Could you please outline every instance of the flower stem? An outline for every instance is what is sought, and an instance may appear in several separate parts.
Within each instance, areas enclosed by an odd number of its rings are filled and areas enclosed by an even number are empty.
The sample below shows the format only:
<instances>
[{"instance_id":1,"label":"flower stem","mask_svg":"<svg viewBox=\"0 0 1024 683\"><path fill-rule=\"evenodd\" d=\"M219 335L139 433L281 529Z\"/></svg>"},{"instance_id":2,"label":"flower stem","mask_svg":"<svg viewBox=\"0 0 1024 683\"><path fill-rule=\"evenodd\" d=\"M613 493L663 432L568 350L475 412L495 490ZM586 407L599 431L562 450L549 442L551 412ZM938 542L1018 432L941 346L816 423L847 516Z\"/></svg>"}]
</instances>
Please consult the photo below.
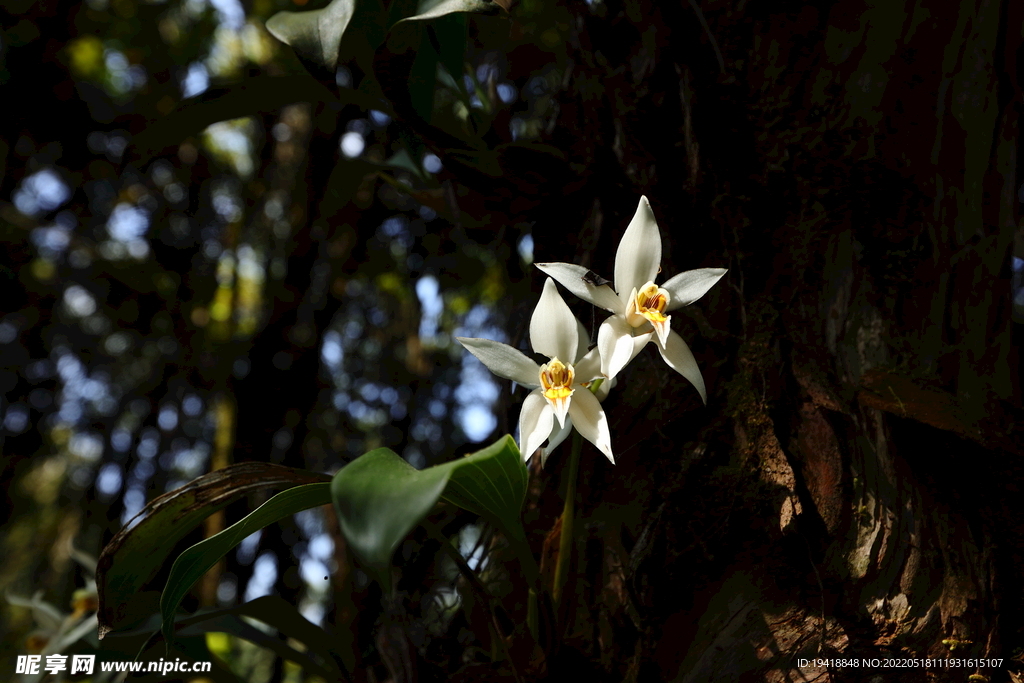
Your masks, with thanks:
<instances>
[{"instance_id":1,"label":"flower stem","mask_svg":"<svg viewBox=\"0 0 1024 683\"><path fill-rule=\"evenodd\" d=\"M576 481L578 477L579 463L583 440L578 431L574 431L572 448L570 456L567 487L561 522L559 553L555 569L554 583L552 587L552 598L556 609L560 603L563 588L566 581L572 553L575 509Z\"/></svg>"}]
</instances>

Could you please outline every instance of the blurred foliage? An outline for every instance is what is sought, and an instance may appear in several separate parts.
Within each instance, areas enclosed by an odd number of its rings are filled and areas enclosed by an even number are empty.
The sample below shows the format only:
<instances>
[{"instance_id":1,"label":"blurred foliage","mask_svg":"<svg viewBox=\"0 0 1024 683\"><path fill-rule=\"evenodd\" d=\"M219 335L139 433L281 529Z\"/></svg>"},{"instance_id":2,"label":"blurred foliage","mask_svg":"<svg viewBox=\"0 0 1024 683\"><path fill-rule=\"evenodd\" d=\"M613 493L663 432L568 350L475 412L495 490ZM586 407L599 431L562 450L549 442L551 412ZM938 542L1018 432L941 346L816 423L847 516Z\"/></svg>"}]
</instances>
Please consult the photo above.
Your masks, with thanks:
<instances>
[{"instance_id":1,"label":"blurred foliage","mask_svg":"<svg viewBox=\"0 0 1024 683\"><path fill-rule=\"evenodd\" d=\"M9 109L0 140L0 229L4 299L0 312L0 413L5 522L0 583L15 598L0 605L1 666L13 672L13 655L55 649L25 598L37 593L62 612L93 579L70 559L75 545L96 554L150 499L241 459L283 464L329 473L371 448L389 447L418 468L441 461L507 428L496 382L450 341L455 334L503 339L511 308L498 303L530 290L522 267L530 262L528 225L496 224L458 206L466 190L451 181L442 149L399 118L371 73L373 50L383 45L387 25L417 12L414 4L360 5L352 24L367 29L340 43L341 56L300 54L312 77L279 38L291 36L283 26L315 16L303 2L89 0L85 2L12 2L0 9L0 89ZM201 582L186 605L224 608L271 592L288 598L312 621L353 619L350 592L366 583L337 545L335 524L314 509L253 535ZM508 17L454 18L404 32L402 41L431 46L408 93L419 113L471 153L485 149L481 137L498 124L507 143L516 135L506 122L525 87L486 38L507 33ZM262 498L253 494L211 517L183 543L217 532ZM229 667L244 678L258 655L235 653ZM459 11L499 8L480 2ZM436 585L450 593L451 573ZM92 634L78 648L99 645Z\"/></svg>"}]
</instances>

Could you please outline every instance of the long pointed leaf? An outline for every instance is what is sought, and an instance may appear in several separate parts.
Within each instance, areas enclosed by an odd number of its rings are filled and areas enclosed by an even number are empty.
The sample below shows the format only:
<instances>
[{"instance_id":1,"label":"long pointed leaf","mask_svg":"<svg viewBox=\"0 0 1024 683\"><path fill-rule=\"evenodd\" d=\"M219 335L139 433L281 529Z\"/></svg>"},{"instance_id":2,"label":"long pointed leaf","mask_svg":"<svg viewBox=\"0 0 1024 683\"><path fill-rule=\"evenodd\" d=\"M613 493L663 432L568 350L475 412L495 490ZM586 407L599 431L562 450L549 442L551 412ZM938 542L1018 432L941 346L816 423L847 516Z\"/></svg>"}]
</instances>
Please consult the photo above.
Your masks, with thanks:
<instances>
[{"instance_id":1,"label":"long pointed leaf","mask_svg":"<svg viewBox=\"0 0 1024 683\"><path fill-rule=\"evenodd\" d=\"M225 555L250 534L299 511L330 503L330 485L326 483L316 483L296 487L278 494L241 520L219 533L193 546L178 556L174 563L160 600L164 636L169 642L172 638L175 613L182 599L199 579Z\"/></svg>"},{"instance_id":2,"label":"long pointed leaf","mask_svg":"<svg viewBox=\"0 0 1024 683\"><path fill-rule=\"evenodd\" d=\"M327 480L325 475L267 463L240 463L202 476L182 487L154 499L109 542L100 555L96 573L99 607L99 633L101 638L108 632L142 620L157 610L158 602L147 598L144 589L166 564L175 544L201 524L206 517L249 493L274 488L283 488Z\"/></svg>"}]
</instances>

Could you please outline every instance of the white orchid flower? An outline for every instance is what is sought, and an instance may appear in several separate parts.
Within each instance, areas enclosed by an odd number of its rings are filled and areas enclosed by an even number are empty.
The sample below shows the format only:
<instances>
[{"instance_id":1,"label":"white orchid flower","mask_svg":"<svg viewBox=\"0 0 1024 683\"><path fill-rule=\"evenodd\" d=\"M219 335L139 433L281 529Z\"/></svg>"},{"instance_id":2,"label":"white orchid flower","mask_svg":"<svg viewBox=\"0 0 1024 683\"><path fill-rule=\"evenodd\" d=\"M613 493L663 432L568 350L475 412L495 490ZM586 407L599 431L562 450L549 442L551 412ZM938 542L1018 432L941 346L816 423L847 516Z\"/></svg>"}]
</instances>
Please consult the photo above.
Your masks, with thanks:
<instances>
[{"instance_id":1,"label":"white orchid flower","mask_svg":"<svg viewBox=\"0 0 1024 683\"><path fill-rule=\"evenodd\" d=\"M527 459L549 439L549 451L561 442L574 427L614 463L607 419L598 399L587 387L590 381L602 376L597 348L587 352L589 340L585 330L562 299L550 277L545 283L542 295L533 313L530 325L530 339L534 351L548 357L549 361L541 365L511 346L491 340L476 338L456 338L495 375L533 389L523 402L519 421L521 451Z\"/></svg>"},{"instance_id":2,"label":"white orchid flower","mask_svg":"<svg viewBox=\"0 0 1024 683\"><path fill-rule=\"evenodd\" d=\"M666 313L692 303L705 294L727 271L721 268L705 268L682 272L659 286L654 281L660 270L661 240L659 229L648 199L643 195L636 212L619 243L614 266L614 287L596 282L592 273L586 267L564 263L541 263L536 266L581 298L613 313L599 328L598 341L603 375L613 379L648 342L654 342L666 363L693 384L706 405L706 391L702 376L691 351L683 339L670 328L671 317Z\"/></svg>"}]
</instances>

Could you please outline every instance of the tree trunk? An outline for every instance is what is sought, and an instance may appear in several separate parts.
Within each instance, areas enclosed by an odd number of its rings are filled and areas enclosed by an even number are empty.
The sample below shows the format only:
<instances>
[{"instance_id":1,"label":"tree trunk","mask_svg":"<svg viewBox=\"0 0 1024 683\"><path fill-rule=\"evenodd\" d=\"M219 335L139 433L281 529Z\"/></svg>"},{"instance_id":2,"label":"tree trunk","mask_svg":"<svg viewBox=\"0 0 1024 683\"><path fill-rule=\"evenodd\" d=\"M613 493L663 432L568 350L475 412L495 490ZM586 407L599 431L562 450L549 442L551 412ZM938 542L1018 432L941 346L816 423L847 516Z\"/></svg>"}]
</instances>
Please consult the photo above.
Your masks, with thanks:
<instances>
[{"instance_id":1,"label":"tree trunk","mask_svg":"<svg viewBox=\"0 0 1024 683\"><path fill-rule=\"evenodd\" d=\"M640 193L648 194L665 238L662 280L688 268L726 266L731 271L706 297L675 315L675 327L691 345L709 388L708 406L650 350L633 363L607 405L618 464L611 466L594 452L584 456L580 497L588 523L579 533L571 648L601 662L613 681L965 680L972 673L999 681L1004 667L947 666L956 658L1008 658L1017 641L1022 535L1011 506L1021 481L1022 424L1010 278L1017 210L1019 84L1016 71L1024 6L1008 2L866 4L855 1L775 6L692 1L687 3L595 3L577 8L571 69L554 136L589 166L575 255L567 240L538 239L538 261L575 259L610 277L613 250ZM868 658L948 659L901 669L869 665ZM800 662L816 658L856 660L846 668Z\"/></svg>"}]
</instances>

